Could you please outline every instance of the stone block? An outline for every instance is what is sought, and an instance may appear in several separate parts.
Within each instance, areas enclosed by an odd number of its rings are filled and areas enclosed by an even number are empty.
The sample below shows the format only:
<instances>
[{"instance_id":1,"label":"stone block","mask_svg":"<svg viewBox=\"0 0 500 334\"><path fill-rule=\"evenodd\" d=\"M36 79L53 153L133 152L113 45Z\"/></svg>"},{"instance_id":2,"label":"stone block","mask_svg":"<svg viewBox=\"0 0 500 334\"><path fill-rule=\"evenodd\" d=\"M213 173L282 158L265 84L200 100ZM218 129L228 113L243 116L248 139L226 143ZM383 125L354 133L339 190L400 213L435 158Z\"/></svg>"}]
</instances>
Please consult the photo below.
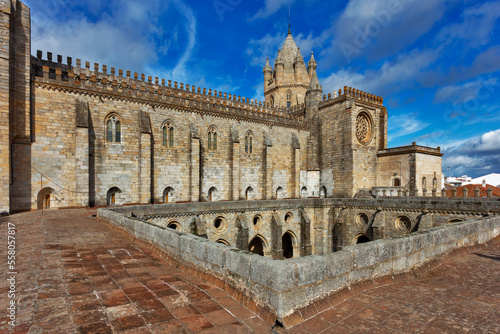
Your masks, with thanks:
<instances>
[{"instance_id":1,"label":"stone block","mask_svg":"<svg viewBox=\"0 0 500 334\"><path fill-rule=\"evenodd\" d=\"M378 248L373 246L372 243L365 243L363 244L359 244L352 246L345 247L341 250L350 251L354 256L354 264L355 270L357 270L368 267L372 267L374 265L378 262Z\"/></svg>"}]
</instances>

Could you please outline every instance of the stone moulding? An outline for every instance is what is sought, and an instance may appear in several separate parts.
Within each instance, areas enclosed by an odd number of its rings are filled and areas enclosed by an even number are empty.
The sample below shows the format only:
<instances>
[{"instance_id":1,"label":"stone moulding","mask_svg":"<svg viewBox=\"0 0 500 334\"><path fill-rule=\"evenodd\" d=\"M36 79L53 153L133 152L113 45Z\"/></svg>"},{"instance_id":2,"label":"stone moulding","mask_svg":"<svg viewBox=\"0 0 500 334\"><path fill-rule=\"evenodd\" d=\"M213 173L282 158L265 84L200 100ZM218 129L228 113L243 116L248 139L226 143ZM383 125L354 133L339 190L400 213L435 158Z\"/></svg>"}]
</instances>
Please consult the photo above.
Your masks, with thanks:
<instances>
[{"instance_id":1,"label":"stone moulding","mask_svg":"<svg viewBox=\"0 0 500 334\"><path fill-rule=\"evenodd\" d=\"M194 235L180 233L171 229L128 217L123 213L107 209L98 209L98 217L126 231L136 238L159 247L171 258L187 266L216 277L231 285L258 304L272 310L280 322L286 323L283 319L306 306L356 282L370 280L384 276L407 272L458 248L484 243L500 235L500 217L496 216L429 229L399 238L380 240L368 243L345 247L340 251L320 256L314 255L288 260L276 260L231 247L216 243Z\"/></svg>"}]
</instances>

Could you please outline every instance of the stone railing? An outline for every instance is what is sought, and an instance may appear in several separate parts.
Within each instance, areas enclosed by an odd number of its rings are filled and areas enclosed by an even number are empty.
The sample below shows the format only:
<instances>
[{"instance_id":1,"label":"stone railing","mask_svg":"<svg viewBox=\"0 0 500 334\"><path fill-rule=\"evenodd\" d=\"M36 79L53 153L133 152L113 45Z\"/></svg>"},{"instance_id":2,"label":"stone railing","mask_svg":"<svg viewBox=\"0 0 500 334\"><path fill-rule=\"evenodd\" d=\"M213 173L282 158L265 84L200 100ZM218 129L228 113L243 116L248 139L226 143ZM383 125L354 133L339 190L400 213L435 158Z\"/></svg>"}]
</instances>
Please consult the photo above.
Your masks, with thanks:
<instances>
[{"instance_id":1,"label":"stone railing","mask_svg":"<svg viewBox=\"0 0 500 334\"><path fill-rule=\"evenodd\" d=\"M108 209L98 209L98 217L126 231L135 237L158 247L173 259L185 265L218 278L229 284L257 303L272 310L280 321L286 325L294 312L306 306L356 282L374 279L379 277L407 272L460 247L469 246L486 242L500 234L500 217L496 216L472 221L456 223L443 227L432 228L399 238L383 240L352 246L344 247L341 251L321 256L314 255L287 260L276 260L224 245L215 243L194 235L180 233L175 230L145 222Z\"/></svg>"}]
</instances>

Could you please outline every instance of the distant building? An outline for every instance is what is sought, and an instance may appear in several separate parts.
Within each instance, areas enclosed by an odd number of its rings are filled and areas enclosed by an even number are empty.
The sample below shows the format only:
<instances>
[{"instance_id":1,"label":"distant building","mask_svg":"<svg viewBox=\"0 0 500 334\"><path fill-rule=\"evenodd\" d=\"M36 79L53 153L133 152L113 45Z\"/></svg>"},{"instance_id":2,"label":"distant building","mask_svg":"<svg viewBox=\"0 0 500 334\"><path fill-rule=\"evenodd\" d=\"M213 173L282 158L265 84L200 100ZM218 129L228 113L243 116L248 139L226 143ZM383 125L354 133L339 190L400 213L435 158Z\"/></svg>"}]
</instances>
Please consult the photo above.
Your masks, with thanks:
<instances>
[{"instance_id":1,"label":"distant building","mask_svg":"<svg viewBox=\"0 0 500 334\"><path fill-rule=\"evenodd\" d=\"M483 184L483 183L495 185L496 187L500 187L500 174L498 173L492 173L487 175L472 179L471 182L471 183L476 184Z\"/></svg>"},{"instance_id":2,"label":"distant building","mask_svg":"<svg viewBox=\"0 0 500 334\"><path fill-rule=\"evenodd\" d=\"M468 197L476 197L475 193L476 189L479 189L479 197L487 197L488 193L487 192L489 188L492 188L492 197L500 197L500 188L493 186L489 184L484 184L469 184L457 187L456 188L457 192L455 197L464 197L464 192L466 192ZM446 196L449 197L453 196L453 188L448 188L447 186L446 192Z\"/></svg>"},{"instance_id":3,"label":"distant building","mask_svg":"<svg viewBox=\"0 0 500 334\"><path fill-rule=\"evenodd\" d=\"M445 184L448 184L454 187L459 187L465 184L471 183L472 179L473 178L466 176L468 175L462 175L464 176L456 177L446 177L445 180Z\"/></svg>"}]
</instances>

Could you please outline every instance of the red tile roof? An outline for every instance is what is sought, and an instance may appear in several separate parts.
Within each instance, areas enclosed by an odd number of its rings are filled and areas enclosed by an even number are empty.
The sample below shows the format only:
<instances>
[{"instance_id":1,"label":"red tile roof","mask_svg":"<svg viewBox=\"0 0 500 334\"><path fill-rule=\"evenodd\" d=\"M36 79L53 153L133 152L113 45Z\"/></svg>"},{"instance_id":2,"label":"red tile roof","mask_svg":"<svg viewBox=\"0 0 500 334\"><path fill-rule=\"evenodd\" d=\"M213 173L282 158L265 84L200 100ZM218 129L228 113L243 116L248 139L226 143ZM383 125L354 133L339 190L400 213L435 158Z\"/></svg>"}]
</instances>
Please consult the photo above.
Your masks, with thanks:
<instances>
[{"instance_id":1,"label":"red tile roof","mask_svg":"<svg viewBox=\"0 0 500 334\"><path fill-rule=\"evenodd\" d=\"M484 188L482 184L467 184L469 185L464 185L456 188L457 190L457 197L463 197L463 193L465 188L467 188L467 197L475 197L475 188L479 188L480 192L479 196L482 197L487 197L487 191L490 186L493 191L492 196L495 197L500 197L500 188L487 184ZM446 192L446 196L451 198L452 194L452 189L447 189Z\"/></svg>"}]
</instances>

